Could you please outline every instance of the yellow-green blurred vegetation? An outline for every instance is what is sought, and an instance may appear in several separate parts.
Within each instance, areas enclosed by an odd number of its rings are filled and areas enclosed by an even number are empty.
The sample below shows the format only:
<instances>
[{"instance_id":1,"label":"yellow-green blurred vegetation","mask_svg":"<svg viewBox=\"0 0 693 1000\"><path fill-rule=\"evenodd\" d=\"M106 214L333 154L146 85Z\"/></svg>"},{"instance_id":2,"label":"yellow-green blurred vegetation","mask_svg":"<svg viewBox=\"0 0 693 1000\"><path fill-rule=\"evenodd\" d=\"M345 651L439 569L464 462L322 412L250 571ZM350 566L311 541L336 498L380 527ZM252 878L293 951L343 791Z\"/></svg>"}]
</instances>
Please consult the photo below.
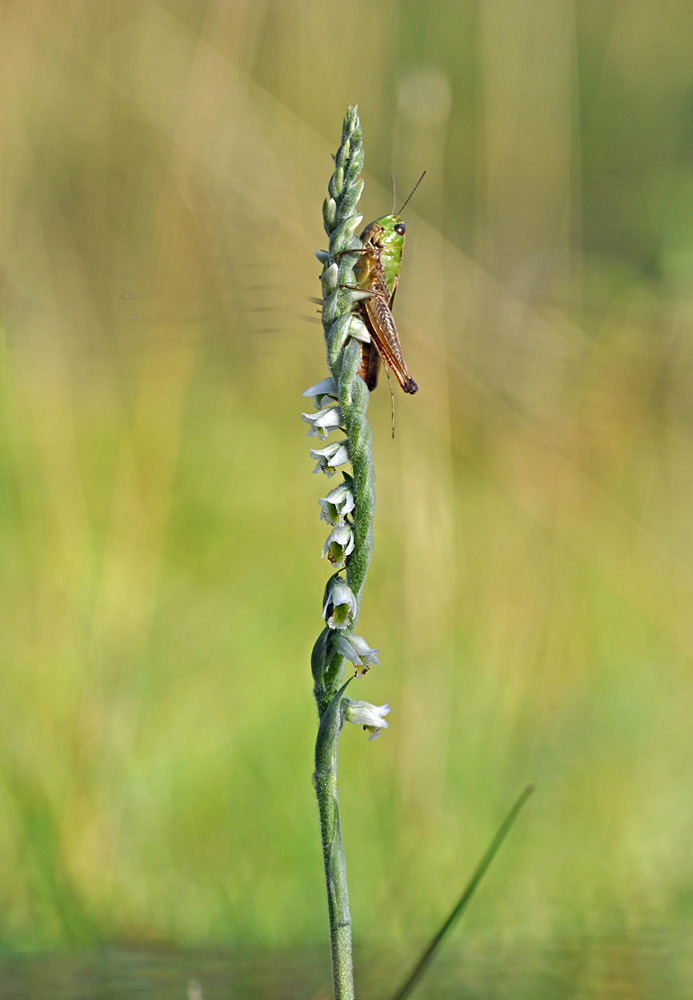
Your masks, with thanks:
<instances>
[{"instance_id":1,"label":"yellow-green blurred vegetation","mask_svg":"<svg viewBox=\"0 0 693 1000\"><path fill-rule=\"evenodd\" d=\"M320 213L347 103L358 103L365 136L365 220L391 210L390 172L403 199L425 167L429 173L406 212L408 239L395 312L418 396L397 395L397 438L391 442L387 382L371 397L378 496L374 557L359 630L382 655L354 696L393 705L390 730L374 744L352 726L341 738L342 820L357 938L415 940L430 932L452 902L506 809L528 780L539 787L465 918L465 933L499 940L678 925L693 915L693 673L693 341L690 278L693 255L693 5L682 0L350 2L8 0L2 7L3 270L7 348L3 367L2 694L0 701L0 940L9 947L104 939L284 943L324 942L327 934L316 809L310 781L315 724L309 664L327 571L317 499L336 482L312 476L300 392L326 375L322 334L309 298L320 293L314 250L325 246Z\"/></svg>"}]
</instances>

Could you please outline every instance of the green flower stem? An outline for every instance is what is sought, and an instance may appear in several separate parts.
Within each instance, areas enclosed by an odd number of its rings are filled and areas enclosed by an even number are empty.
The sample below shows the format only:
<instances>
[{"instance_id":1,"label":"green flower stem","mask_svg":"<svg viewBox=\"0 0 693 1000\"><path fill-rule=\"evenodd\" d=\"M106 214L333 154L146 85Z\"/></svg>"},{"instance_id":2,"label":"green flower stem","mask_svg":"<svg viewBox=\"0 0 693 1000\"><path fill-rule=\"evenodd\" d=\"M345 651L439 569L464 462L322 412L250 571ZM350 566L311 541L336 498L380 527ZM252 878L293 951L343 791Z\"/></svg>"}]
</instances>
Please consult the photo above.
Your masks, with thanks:
<instances>
[{"instance_id":1,"label":"green flower stem","mask_svg":"<svg viewBox=\"0 0 693 1000\"><path fill-rule=\"evenodd\" d=\"M336 694L323 714L316 744L314 783L319 807L324 865L326 877L331 948L334 1000L354 1000L351 922L348 900L346 865L341 838L337 790L337 761L338 739L343 723L341 704L343 693L350 682L351 677Z\"/></svg>"},{"instance_id":2,"label":"green flower stem","mask_svg":"<svg viewBox=\"0 0 693 1000\"><path fill-rule=\"evenodd\" d=\"M335 169L328 186L329 195L323 206L324 226L330 241L322 275L323 319L328 365L338 388L339 406L353 472L354 508L352 514L354 548L347 560L346 579L357 603L347 633L355 628L364 584L372 552L372 525L375 501L370 427L366 418L369 392L359 375L360 347L350 336L354 296L347 286L353 286L355 255L344 251L361 249L355 232L361 221L355 210L364 184L359 178L363 165L362 131L355 107L347 110L340 147L335 157ZM336 1000L350 1000L354 997L351 931L345 860L340 830L337 787L338 741L344 722L342 699L347 684L343 684L344 658L334 647L337 630L326 626L315 644L311 660L320 724L316 743L314 781L319 809L329 913L334 996Z\"/></svg>"}]
</instances>

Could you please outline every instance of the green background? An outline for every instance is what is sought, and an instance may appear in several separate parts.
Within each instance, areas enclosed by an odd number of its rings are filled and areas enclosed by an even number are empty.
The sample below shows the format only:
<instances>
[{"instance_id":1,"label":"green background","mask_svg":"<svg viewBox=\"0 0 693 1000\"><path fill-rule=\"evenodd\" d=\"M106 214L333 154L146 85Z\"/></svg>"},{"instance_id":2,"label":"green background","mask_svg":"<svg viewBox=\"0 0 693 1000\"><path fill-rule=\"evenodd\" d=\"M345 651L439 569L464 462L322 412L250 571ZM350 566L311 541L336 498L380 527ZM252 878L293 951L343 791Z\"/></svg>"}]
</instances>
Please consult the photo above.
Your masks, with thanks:
<instances>
[{"instance_id":1,"label":"green background","mask_svg":"<svg viewBox=\"0 0 693 1000\"><path fill-rule=\"evenodd\" d=\"M326 375L323 342L310 297L320 294L314 250L326 246L320 212L347 103L358 104L365 136L365 221L391 210L390 173L403 200L424 168L428 173L406 213L408 238L395 310L406 357L421 392L397 398L397 437L391 442L387 384L371 397L377 489L375 549L359 630L382 656L353 696L393 706L390 729L374 744L352 727L342 737L340 794L356 937L413 941L430 932L452 902L511 802L529 780L538 788L466 917L467 936L498 941L682 926L693 915L692 656L693 333L689 274L693 260L693 6L676 0L412 2L108 2L23 0L4 4L2 145L6 350L2 376L0 807L0 943L9 948L99 940L295 944L325 940L326 924L316 812L310 781L315 724L309 664L328 567L319 558L325 534L317 501L335 482L312 476L300 392Z\"/></svg>"}]
</instances>

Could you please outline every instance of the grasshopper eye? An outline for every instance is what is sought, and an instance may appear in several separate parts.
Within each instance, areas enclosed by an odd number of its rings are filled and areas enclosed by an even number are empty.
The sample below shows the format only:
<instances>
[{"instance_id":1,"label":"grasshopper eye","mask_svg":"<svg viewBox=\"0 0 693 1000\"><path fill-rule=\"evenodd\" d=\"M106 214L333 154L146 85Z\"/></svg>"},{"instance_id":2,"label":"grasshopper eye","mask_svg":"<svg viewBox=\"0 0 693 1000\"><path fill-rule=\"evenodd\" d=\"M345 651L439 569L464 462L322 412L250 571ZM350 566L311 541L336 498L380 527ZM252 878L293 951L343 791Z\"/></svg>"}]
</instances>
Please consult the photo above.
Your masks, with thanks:
<instances>
[{"instance_id":1,"label":"grasshopper eye","mask_svg":"<svg viewBox=\"0 0 693 1000\"><path fill-rule=\"evenodd\" d=\"M400 222L395 225L394 229L400 236L404 236L406 229L404 222Z\"/></svg>"}]
</instances>

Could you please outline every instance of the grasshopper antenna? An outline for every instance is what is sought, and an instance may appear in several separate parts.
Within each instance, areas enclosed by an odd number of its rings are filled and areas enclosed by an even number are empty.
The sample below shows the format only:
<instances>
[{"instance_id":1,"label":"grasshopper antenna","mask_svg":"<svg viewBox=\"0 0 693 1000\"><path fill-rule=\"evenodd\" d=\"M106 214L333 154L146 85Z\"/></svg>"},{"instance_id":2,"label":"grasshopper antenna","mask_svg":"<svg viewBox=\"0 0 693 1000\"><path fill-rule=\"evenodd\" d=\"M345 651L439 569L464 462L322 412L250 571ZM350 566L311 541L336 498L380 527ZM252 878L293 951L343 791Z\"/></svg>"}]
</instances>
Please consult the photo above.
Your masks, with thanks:
<instances>
[{"instance_id":1,"label":"grasshopper antenna","mask_svg":"<svg viewBox=\"0 0 693 1000\"><path fill-rule=\"evenodd\" d=\"M392 201L392 214L395 215L396 197L396 189L395 178L394 174L391 174Z\"/></svg>"},{"instance_id":2,"label":"grasshopper antenna","mask_svg":"<svg viewBox=\"0 0 693 1000\"><path fill-rule=\"evenodd\" d=\"M397 215L401 215L401 214L413 196L418 187L422 181L426 173L425 169L414 187L402 206L397 214Z\"/></svg>"}]
</instances>

